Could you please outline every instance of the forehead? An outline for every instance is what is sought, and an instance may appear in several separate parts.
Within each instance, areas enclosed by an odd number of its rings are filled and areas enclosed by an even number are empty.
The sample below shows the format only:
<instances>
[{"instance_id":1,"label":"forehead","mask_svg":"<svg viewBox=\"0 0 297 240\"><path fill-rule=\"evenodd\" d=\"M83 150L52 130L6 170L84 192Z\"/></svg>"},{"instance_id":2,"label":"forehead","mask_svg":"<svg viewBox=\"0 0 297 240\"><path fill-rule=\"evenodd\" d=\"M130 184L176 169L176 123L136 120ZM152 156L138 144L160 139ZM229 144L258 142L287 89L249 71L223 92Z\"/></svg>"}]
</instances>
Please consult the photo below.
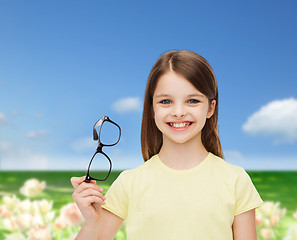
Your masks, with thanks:
<instances>
[{"instance_id":1,"label":"forehead","mask_svg":"<svg viewBox=\"0 0 297 240\"><path fill-rule=\"evenodd\" d=\"M193 84L182 76L172 71L171 71L167 73L166 73L160 77L157 83L154 93L154 97L157 97L161 95L169 95L180 96L197 95L202 96L200 97L206 96L200 92Z\"/></svg>"}]
</instances>

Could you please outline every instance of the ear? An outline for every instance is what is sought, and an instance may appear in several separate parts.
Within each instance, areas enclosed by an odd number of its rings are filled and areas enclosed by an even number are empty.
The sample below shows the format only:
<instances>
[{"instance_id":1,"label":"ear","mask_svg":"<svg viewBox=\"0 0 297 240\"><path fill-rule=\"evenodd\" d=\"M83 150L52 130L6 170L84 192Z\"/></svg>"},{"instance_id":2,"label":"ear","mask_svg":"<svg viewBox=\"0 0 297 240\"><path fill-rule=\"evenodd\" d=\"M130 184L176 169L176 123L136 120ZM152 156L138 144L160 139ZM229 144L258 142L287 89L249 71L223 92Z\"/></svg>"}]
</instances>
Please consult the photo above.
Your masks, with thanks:
<instances>
[{"instance_id":1,"label":"ear","mask_svg":"<svg viewBox=\"0 0 297 240\"><path fill-rule=\"evenodd\" d=\"M209 105L209 107L207 115L207 119L211 118L215 111L216 107L216 100L212 100Z\"/></svg>"}]
</instances>

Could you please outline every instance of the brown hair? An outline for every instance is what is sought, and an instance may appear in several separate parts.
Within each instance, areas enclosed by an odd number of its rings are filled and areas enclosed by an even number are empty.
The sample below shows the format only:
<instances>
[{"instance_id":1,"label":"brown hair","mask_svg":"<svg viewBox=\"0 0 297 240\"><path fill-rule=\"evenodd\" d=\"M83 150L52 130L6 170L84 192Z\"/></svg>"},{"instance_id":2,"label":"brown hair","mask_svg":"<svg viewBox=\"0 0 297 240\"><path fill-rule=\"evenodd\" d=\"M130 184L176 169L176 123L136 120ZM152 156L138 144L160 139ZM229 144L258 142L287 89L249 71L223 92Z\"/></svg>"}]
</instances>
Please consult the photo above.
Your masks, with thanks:
<instances>
[{"instance_id":1,"label":"brown hair","mask_svg":"<svg viewBox=\"0 0 297 240\"><path fill-rule=\"evenodd\" d=\"M218 89L216 79L210 64L203 57L196 53L186 50L178 51L174 50L165 53L159 58L153 67L149 75L145 91L142 122L141 131L141 140L142 154L145 162L160 151L163 139L162 134L157 127L155 123L153 111L153 96L159 78L167 72L172 71L182 76L190 82L197 89L208 98L209 103L214 99L216 103L214 114L210 118L206 120L205 126L202 130L202 142L206 150L220 157L224 158L218 134Z\"/></svg>"}]
</instances>

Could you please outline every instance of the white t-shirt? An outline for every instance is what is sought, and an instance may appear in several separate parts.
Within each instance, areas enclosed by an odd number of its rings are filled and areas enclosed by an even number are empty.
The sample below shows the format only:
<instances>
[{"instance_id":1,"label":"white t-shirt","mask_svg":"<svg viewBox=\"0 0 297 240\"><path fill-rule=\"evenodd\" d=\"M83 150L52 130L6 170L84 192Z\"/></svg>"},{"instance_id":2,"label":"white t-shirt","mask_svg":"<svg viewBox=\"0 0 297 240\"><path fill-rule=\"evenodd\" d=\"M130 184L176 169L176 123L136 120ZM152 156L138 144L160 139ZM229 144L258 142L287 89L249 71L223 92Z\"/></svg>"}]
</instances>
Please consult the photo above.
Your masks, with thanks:
<instances>
[{"instance_id":1,"label":"white t-shirt","mask_svg":"<svg viewBox=\"0 0 297 240\"><path fill-rule=\"evenodd\" d=\"M232 227L234 216L249 210L259 207L263 202L253 184L250 178L243 168L228 163L224 160L210 153L197 167L186 170L175 170L170 168L163 164L157 154L137 168L122 172L109 189L106 195L106 204L102 207L126 220L127 240L181 240L203 239L201 240L233 239Z\"/></svg>"}]
</instances>

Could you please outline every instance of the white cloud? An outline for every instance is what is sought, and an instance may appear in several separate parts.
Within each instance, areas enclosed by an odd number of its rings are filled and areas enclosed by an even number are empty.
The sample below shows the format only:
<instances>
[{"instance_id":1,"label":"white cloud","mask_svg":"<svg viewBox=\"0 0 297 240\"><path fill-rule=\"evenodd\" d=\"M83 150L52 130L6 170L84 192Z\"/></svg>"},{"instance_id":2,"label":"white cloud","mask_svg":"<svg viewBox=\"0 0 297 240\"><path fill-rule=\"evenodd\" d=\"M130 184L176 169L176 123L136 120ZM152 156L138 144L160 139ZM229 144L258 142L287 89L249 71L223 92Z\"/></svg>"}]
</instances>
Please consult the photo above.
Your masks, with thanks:
<instances>
[{"instance_id":1,"label":"white cloud","mask_svg":"<svg viewBox=\"0 0 297 240\"><path fill-rule=\"evenodd\" d=\"M135 97L126 97L128 98L124 98L120 99L113 104L112 107L116 112L121 113L133 112L134 111L138 112L142 110L142 103L140 99L141 98Z\"/></svg>"},{"instance_id":2,"label":"white cloud","mask_svg":"<svg viewBox=\"0 0 297 240\"><path fill-rule=\"evenodd\" d=\"M51 132L47 130L37 130L35 131L28 132L26 136L31 139L39 139L43 137L48 135Z\"/></svg>"},{"instance_id":3,"label":"white cloud","mask_svg":"<svg viewBox=\"0 0 297 240\"><path fill-rule=\"evenodd\" d=\"M4 113L0 112L0 124L6 124L8 121L6 115Z\"/></svg>"},{"instance_id":4,"label":"white cloud","mask_svg":"<svg viewBox=\"0 0 297 240\"><path fill-rule=\"evenodd\" d=\"M79 153L87 152L91 150L95 151L98 143L94 141L93 140L91 137L84 137L86 138L82 138L78 139L71 143L71 148L75 151Z\"/></svg>"},{"instance_id":5,"label":"white cloud","mask_svg":"<svg viewBox=\"0 0 297 240\"><path fill-rule=\"evenodd\" d=\"M269 103L261 108L251 116L250 116L245 124L242 127L245 132L252 135L264 135L273 136L277 142L294 142L297 138L297 99L290 98L288 99L280 100L276 100Z\"/></svg>"}]
</instances>

